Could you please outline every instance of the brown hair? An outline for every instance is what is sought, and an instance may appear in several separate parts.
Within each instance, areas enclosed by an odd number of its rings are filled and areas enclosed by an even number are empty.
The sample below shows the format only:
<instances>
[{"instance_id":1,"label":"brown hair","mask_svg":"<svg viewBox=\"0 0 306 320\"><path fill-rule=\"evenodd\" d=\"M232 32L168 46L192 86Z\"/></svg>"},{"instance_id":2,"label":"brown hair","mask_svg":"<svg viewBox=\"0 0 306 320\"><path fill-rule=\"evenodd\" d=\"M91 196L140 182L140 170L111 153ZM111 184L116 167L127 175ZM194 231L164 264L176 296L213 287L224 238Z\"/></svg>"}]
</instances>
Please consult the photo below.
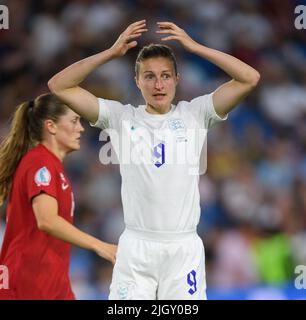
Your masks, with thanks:
<instances>
[{"instance_id":1,"label":"brown hair","mask_svg":"<svg viewBox=\"0 0 306 320\"><path fill-rule=\"evenodd\" d=\"M57 122L60 116L64 115L69 108L53 95L49 94L44 94L37 97L35 100L22 103L17 107L12 119L12 122L9 133L0 145L0 206L5 201L10 191L13 175L22 157L29 149L31 147L43 140L44 125L44 121L48 119Z\"/></svg>"},{"instance_id":2,"label":"brown hair","mask_svg":"<svg viewBox=\"0 0 306 320\"><path fill-rule=\"evenodd\" d=\"M177 74L177 65L175 56L171 48L165 45L157 44L150 44L150 45L143 47L140 51L138 55L136 60L135 67L136 79L139 75L140 63L147 59L153 58L156 57L164 57L168 59L172 62L174 68L175 74L176 76Z\"/></svg>"}]
</instances>

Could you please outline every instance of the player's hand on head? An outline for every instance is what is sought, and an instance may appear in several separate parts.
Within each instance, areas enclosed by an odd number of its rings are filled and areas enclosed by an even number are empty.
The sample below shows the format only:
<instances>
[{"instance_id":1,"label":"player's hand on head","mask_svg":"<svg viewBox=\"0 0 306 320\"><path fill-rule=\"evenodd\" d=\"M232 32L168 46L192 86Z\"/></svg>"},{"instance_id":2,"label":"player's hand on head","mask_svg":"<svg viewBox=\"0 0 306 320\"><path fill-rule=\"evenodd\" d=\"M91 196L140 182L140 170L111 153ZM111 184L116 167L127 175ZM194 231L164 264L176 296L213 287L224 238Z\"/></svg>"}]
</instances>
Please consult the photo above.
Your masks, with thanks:
<instances>
[{"instance_id":1,"label":"player's hand on head","mask_svg":"<svg viewBox=\"0 0 306 320\"><path fill-rule=\"evenodd\" d=\"M114 52L115 56L120 57L126 54L127 51L132 48L138 45L136 39L140 37L144 32L149 31L146 27L146 22L145 20L141 20L131 24L126 28L124 32L122 32L117 40L111 48Z\"/></svg>"},{"instance_id":2,"label":"player's hand on head","mask_svg":"<svg viewBox=\"0 0 306 320\"><path fill-rule=\"evenodd\" d=\"M192 51L195 47L197 44L186 32L175 24L171 22L157 22L157 23L159 30L156 31L156 33L164 35L169 35L160 39L163 41L166 41L175 40L180 42L186 50Z\"/></svg>"}]
</instances>

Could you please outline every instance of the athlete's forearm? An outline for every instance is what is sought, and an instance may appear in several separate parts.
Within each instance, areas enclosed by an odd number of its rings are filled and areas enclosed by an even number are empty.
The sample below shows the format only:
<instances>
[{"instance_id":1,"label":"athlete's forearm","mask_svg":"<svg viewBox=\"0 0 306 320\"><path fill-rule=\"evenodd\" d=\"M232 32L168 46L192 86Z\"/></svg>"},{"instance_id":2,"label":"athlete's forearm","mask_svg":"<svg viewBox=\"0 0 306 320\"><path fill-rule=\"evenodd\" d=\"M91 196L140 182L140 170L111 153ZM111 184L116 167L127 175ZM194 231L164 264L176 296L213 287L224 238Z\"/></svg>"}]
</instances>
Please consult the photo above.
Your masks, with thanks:
<instances>
[{"instance_id":1,"label":"athlete's forearm","mask_svg":"<svg viewBox=\"0 0 306 320\"><path fill-rule=\"evenodd\" d=\"M56 216L56 217L49 221L42 230L48 234L56 238L64 241L76 246L80 247L84 249L92 250L100 256L114 263L115 261L115 246L104 242L82 231L77 228L60 216Z\"/></svg>"},{"instance_id":2,"label":"athlete's forearm","mask_svg":"<svg viewBox=\"0 0 306 320\"><path fill-rule=\"evenodd\" d=\"M186 50L199 56L209 61L217 66L227 73L231 77L235 80L244 84L248 84L252 85L258 82L259 77L259 73L254 69L245 63L234 57L228 54L207 47L195 41L182 29L173 23L169 22L158 22L159 31L155 31L159 34L168 35L162 39L163 41L176 40L180 42Z\"/></svg>"},{"instance_id":3,"label":"athlete's forearm","mask_svg":"<svg viewBox=\"0 0 306 320\"><path fill-rule=\"evenodd\" d=\"M57 217L53 218L43 230L49 234L59 239L69 243L73 245L81 247L85 249L94 250L94 246L96 242L95 238L85 233L78 229L60 216L55 216Z\"/></svg>"},{"instance_id":4,"label":"athlete's forearm","mask_svg":"<svg viewBox=\"0 0 306 320\"><path fill-rule=\"evenodd\" d=\"M258 82L259 74L256 70L247 64L236 58L230 55L217 50L206 47L197 43L194 43L190 51L207 60L219 67L235 80L244 83L251 85Z\"/></svg>"},{"instance_id":5,"label":"athlete's forearm","mask_svg":"<svg viewBox=\"0 0 306 320\"><path fill-rule=\"evenodd\" d=\"M54 92L60 91L78 86L87 76L98 68L102 65L115 58L116 57L114 52L111 48L106 50L79 61L69 66L51 78L48 83L49 88Z\"/></svg>"}]
</instances>

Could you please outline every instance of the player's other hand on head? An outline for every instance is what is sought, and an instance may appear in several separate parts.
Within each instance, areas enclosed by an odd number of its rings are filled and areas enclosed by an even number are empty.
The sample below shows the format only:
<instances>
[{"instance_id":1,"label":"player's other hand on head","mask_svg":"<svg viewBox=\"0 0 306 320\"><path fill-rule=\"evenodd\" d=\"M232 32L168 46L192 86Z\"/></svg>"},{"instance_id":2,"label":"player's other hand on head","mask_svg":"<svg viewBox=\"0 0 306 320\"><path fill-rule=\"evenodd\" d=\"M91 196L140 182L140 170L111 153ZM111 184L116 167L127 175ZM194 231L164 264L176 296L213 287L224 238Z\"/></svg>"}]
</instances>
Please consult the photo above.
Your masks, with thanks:
<instances>
[{"instance_id":1,"label":"player's other hand on head","mask_svg":"<svg viewBox=\"0 0 306 320\"><path fill-rule=\"evenodd\" d=\"M182 29L175 24L171 22L157 22L157 25L159 29L156 31L156 33L168 36L161 38L162 41L166 41L175 40L180 42L186 50L190 51L194 50L197 43Z\"/></svg>"},{"instance_id":2,"label":"player's other hand on head","mask_svg":"<svg viewBox=\"0 0 306 320\"><path fill-rule=\"evenodd\" d=\"M117 40L110 49L113 51L115 56L118 57L125 55L128 50L138 45L136 39L140 37L143 33L149 31L146 27L146 20L141 20L135 22L131 24L122 32Z\"/></svg>"}]
</instances>

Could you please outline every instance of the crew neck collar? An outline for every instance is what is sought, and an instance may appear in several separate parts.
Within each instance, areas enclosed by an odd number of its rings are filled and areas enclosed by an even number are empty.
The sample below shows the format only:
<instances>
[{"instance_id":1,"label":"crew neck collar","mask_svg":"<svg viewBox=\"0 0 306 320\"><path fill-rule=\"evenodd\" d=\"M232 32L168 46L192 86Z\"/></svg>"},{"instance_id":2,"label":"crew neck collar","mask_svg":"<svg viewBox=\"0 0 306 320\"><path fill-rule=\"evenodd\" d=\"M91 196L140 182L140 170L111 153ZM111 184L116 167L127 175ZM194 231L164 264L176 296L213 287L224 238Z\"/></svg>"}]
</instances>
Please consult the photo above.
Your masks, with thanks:
<instances>
[{"instance_id":1,"label":"crew neck collar","mask_svg":"<svg viewBox=\"0 0 306 320\"><path fill-rule=\"evenodd\" d=\"M146 105L141 105L139 106L142 113L146 118L157 119L161 119L168 118L173 112L175 108L176 107L172 104L171 103L171 108L167 113L163 114L153 114L146 111Z\"/></svg>"}]
</instances>

